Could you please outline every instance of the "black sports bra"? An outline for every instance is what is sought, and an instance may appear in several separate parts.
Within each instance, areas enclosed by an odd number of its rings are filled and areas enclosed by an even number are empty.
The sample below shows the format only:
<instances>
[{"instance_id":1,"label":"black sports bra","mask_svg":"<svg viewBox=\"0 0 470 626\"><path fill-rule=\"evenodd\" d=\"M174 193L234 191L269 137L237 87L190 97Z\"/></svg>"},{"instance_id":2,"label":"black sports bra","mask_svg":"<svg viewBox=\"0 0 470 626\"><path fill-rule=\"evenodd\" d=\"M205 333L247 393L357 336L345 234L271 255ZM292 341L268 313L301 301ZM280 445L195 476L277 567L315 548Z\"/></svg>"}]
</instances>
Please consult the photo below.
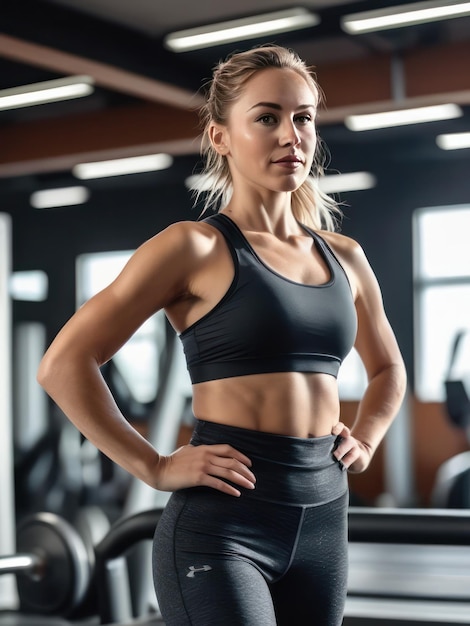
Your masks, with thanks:
<instances>
[{"instance_id":1,"label":"black sports bra","mask_svg":"<svg viewBox=\"0 0 470 626\"><path fill-rule=\"evenodd\" d=\"M357 317L349 282L343 269L333 252L322 238L306 226L302 226L313 238L330 270L330 280L322 285L306 285L295 282L280 275L263 263L235 223L224 214L216 214L203 220L219 230L224 235L233 259L235 275L227 292L214 308L180 334L192 383L246 375L277 372L318 372L337 376L340 365L354 344L357 328Z\"/></svg>"}]
</instances>

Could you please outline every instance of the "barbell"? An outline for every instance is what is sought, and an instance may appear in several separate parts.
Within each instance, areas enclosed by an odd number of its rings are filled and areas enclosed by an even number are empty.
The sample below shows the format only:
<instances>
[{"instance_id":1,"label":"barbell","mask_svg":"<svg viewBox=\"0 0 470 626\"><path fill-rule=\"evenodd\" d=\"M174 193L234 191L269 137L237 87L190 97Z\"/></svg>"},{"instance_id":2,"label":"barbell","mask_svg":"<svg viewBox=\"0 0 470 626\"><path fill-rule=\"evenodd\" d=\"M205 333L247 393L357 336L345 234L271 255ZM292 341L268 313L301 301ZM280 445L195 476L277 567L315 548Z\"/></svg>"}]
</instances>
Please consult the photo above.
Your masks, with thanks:
<instances>
[{"instance_id":1,"label":"barbell","mask_svg":"<svg viewBox=\"0 0 470 626\"><path fill-rule=\"evenodd\" d=\"M41 512L25 518L18 526L16 544L17 554L0 557L0 574L15 574L21 611L29 613L66 616L73 612L82 601L88 589L92 574L92 567L87 546L74 527L64 519L51 512Z\"/></svg>"},{"instance_id":2,"label":"barbell","mask_svg":"<svg viewBox=\"0 0 470 626\"><path fill-rule=\"evenodd\" d=\"M162 510L156 509L137 513L119 520L106 532L108 525L96 511L84 511L77 519L76 527L54 513L48 512L37 513L26 518L17 527L17 554L0 557L0 574L15 574L19 598L19 608L22 613L74 618L86 605L89 594L93 590L93 614L97 611L101 624L115 623L115 610L113 606L113 590L106 571L107 563L123 555L141 541L152 538ZM158 616L151 615L144 623L149 626L158 626L164 624Z\"/></svg>"}]
</instances>

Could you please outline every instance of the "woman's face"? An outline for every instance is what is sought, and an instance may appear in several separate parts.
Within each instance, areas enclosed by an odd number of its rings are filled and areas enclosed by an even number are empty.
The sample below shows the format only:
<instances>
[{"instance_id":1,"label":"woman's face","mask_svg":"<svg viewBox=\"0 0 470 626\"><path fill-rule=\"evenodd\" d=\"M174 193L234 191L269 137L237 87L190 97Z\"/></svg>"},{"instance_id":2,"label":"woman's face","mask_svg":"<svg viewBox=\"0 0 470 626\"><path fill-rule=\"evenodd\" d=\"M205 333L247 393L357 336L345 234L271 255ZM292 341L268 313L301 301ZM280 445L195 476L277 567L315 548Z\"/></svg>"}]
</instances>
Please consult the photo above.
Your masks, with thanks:
<instances>
[{"instance_id":1,"label":"woman's face","mask_svg":"<svg viewBox=\"0 0 470 626\"><path fill-rule=\"evenodd\" d=\"M232 105L227 126L222 127L219 139L223 142L223 149L231 171L234 189L243 184L275 192L293 191L301 185L310 172L317 141L315 122L317 96L303 77L293 70L274 68L258 71L248 82L240 98Z\"/></svg>"}]
</instances>

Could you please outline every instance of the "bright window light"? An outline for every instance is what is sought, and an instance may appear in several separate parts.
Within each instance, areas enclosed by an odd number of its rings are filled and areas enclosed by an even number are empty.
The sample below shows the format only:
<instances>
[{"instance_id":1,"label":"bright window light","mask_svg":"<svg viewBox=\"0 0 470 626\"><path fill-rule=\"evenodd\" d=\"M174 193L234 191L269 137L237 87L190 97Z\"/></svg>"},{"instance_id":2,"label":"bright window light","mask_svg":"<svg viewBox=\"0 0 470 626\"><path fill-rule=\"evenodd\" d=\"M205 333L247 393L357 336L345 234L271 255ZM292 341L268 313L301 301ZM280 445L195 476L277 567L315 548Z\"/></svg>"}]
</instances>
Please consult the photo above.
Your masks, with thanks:
<instances>
[{"instance_id":1,"label":"bright window light","mask_svg":"<svg viewBox=\"0 0 470 626\"><path fill-rule=\"evenodd\" d=\"M104 161L85 163L76 165L72 170L74 175L80 179L91 179L154 171L165 169L171 167L174 158L167 154L155 154L153 155L147 155Z\"/></svg>"},{"instance_id":2,"label":"bright window light","mask_svg":"<svg viewBox=\"0 0 470 626\"><path fill-rule=\"evenodd\" d=\"M345 124L351 131L361 131L405 125L422 123L450 119L460 117L464 114L462 110L458 105L452 104L445 104L431 106L382 112L370 114L350 115L345 118Z\"/></svg>"},{"instance_id":3,"label":"bright window light","mask_svg":"<svg viewBox=\"0 0 470 626\"><path fill-rule=\"evenodd\" d=\"M159 355L165 348L166 343L165 318L162 310L155 315L146 320L142 325L113 357L114 363L124 380L134 400L144 403L154 400L161 380L160 363ZM122 270L133 253L133 250L123 250L83 254L78 257L76 267L77 307L109 285Z\"/></svg>"},{"instance_id":4,"label":"bright window light","mask_svg":"<svg viewBox=\"0 0 470 626\"><path fill-rule=\"evenodd\" d=\"M442 1L420 2L358 13L345 16L340 20L343 30L351 34L356 34L409 26L410 25L461 17L470 14L470 1L460 1L448 2Z\"/></svg>"},{"instance_id":5,"label":"bright window light","mask_svg":"<svg viewBox=\"0 0 470 626\"><path fill-rule=\"evenodd\" d=\"M30 271L21 271L13 272L10 277L9 288L11 297L16 300L27 301L45 301L48 296L48 276L43 270L32 270Z\"/></svg>"},{"instance_id":6,"label":"bright window light","mask_svg":"<svg viewBox=\"0 0 470 626\"><path fill-rule=\"evenodd\" d=\"M319 186L322 191L326 193L336 193L369 189L375 187L377 181L376 180L375 176L367 172L351 172L353 173L334 174L321 177L318 181Z\"/></svg>"},{"instance_id":7,"label":"bright window light","mask_svg":"<svg viewBox=\"0 0 470 626\"><path fill-rule=\"evenodd\" d=\"M272 34L292 31L317 25L320 21L318 16L303 8L294 8L288 10L278 11L240 19L228 21L192 29L184 30L171 33L164 40L165 46L174 52L180 52L199 49L216 45L222 43L234 42Z\"/></svg>"},{"instance_id":8,"label":"bright window light","mask_svg":"<svg viewBox=\"0 0 470 626\"><path fill-rule=\"evenodd\" d=\"M6 110L27 107L52 102L78 98L90 95L93 91L93 79L88 76L76 76L62 79L53 80L9 89L0 90L0 110Z\"/></svg>"},{"instance_id":9,"label":"bright window light","mask_svg":"<svg viewBox=\"0 0 470 626\"><path fill-rule=\"evenodd\" d=\"M80 186L73 186L70 187L42 190L33 193L30 198L31 206L38 209L43 209L79 205L84 203L90 198L90 193L87 188Z\"/></svg>"},{"instance_id":10,"label":"bright window light","mask_svg":"<svg viewBox=\"0 0 470 626\"><path fill-rule=\"evenodd\" d=\"M415 321L414 331L415 343L415 370L416 392L421 401L442 402L444 398L444 381L446 377L453 343L458 332L470 330L469 306L470 300L470 253L468 247L468 234L470 227L470 205L458 205L454 206L430 207L418 209L413 218L414 315ZM465 352L465 362L466 376L470 374L469 352Z\"/></svg>"},{"instance_id":11,"label":"bright window light","mask_svg":"<svg viewBox=\"0 0 470 626\"><path fill-rule=\"evenodd\" d=\"M359 400L365 391L367 386L367 373L357 351L353 348L344 360L338 374L338 387L340 399L344 401L350 401Z\"/></svg>"},{"instance_id":12,"label":"bright window light","mask_svg":"<svg viewBox=\"0 0 470 626\"><path fill-rule=\"evenodd\" d=\"M468 234L470 230L470 206L457 205L435 209L431 208L418 210L415 219L416 246L414 252L414 256L416 274L421 280L433 281L466 277L470 284L470 251L468 245ZM444 246L445 241L445 254L437 255L435 251ZM465 309L469 325L470 321L468 314L470 301ZM450 236L452 230L455 232Z\"/></svg>"},{"instance_id":13,"label":"bright window light","mask_svg":"<svg viewBox=\"0 0 470 626\"><path fill-rule=\"evenodd\" d=\"M443 134L436 137L436 142L439 147L444 150L450 150L470 148L470 132L462 132L464 133L459 133Z\"/></svg>"}]
</instances>

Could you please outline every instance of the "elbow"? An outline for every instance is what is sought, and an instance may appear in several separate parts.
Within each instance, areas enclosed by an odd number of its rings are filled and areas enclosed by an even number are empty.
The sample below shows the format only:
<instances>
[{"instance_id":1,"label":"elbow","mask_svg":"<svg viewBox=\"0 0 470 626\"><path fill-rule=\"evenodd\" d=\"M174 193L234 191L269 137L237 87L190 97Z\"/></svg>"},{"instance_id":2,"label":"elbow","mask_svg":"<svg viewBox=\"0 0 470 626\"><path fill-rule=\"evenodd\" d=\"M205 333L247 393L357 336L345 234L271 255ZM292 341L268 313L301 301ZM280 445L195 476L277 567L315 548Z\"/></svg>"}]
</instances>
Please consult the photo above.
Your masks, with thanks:
<instances>
[{"instance_id":1,"label":"elbow","mask_svg":"<svg viewBox=\"0 0 470 626\"><path fill-rule=\"evenodd\" d=\"M53 372L55 368L51 362L52 359L46 354L42 359L39 365L36 375L36 379L38 383L41 387L47 391L49 387L51 382L54 378Z\"/></svg>"},{"instance_id":2,"label":"elbow","mask_svg":"<svg viewBox=\"0 0 470 626\"><path fill-rule=\"evenodd\" d=\"M407 385L407 374L403 359L398 359L389 362L369 377L369 385L376 389L380 389L382 397L388 397L390 402L395 406L400 405L406 395Z\"/></svg>"},{"instance_id":3,"label":"elbow","mask_svg":"<svg viewBox=\"0 0 470 626\"><path fill-rule=\"evenodd\" d=\"M408 378L406 368L402 359L399 364L398 363L396 367L397 371L397 384L399 388L401 393L404 395L406 391L408 382Z\"/></svg>"},{"instance_id":4,"label":"elbow","mask_svg":"<svg viewBox=\"0 0 470 626\"><path fill-rule=\"evenodd\" d=\"M66 376L69 368L69 359L64 355L63 351L60 351L49 348L43 357L36 373L36 379L38 383L47 393L51 394L52 390L56 388L60 383L61 379Z\"/></svg>"},{"instance_id":5,"label":"elbow","mask_svg":"<svg viewBox=\"0 0 470 626\"><path fill-rule=\"evenodd\" d=\"M88 377L90 371L100 368L96 359L80 349L74 349L71 345L61 346L52 345L43 357L36 372L36 379L39 385L53 398L63 389L70 384Z\"/></svg>"},{"instance_id":6,"label":"elbow","mask_svg":"<svg viewBox=\"0 0 470 626\"><path fill-rule=\"evenodd\" d=\"M396 398L396 401L399 405L404 399L406 394L407 386L407 373L406 368L402 360L399 362L393 364L389 369L389 388Z\"/></svg>"}]
</instances>

